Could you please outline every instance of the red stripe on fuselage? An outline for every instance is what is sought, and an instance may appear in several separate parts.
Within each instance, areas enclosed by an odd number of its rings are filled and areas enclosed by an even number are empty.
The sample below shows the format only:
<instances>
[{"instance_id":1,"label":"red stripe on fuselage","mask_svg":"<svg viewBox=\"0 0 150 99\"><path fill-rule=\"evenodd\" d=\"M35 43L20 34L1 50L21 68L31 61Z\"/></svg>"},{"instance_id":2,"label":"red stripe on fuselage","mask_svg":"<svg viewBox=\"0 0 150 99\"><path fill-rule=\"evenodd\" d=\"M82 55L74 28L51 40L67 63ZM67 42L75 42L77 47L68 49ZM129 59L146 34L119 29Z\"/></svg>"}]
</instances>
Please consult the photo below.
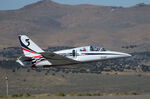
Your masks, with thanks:
<instances>
[{"instance_id":1,"label":"red stripe on fuselage","mask_svg":"<svg viewBox=\"0 0 150 99\"><path fill-rule=\"evenodd\" d=\"M37 54L39 53L36 53L27 49L23 47L22 46L22 50L32 53Z\"/></svg>"},{"instance_id":2,"label":"red stripe on fuselage","mask_svg":"<svg viewBox=\"0 0 150 99\"><path fill-rule=\"evenodd\" d=\"M41 55L36 56L32 57L33 58L44 57Z\"/></svg>"},{"instance_id":3,"label":"red stripe on fuselage","mask_svg":"<svg viewBox=\"0 0 150 99\"><path fill-rule=\"evenodd\" d=\"M23 47L22 46L22 50L35 54L38 54L38 56L34 56L31 58L34 58L43 57L43 56L37 53L31 51Z\"/></svg>"}]
</instances>

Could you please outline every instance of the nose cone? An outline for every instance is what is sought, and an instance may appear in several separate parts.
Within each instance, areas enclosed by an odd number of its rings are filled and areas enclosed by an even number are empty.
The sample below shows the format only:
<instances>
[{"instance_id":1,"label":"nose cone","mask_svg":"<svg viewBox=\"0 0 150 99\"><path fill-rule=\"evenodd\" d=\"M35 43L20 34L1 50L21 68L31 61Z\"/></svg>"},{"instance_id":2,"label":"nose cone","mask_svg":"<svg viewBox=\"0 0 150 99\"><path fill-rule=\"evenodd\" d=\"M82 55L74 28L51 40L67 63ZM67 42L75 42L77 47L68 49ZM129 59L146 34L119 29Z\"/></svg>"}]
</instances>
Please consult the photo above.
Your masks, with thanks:
<instances>
[{"instance_id":1,"label":"nose cone","mask_svg":"<svg viewBox=\"0 0 150 99\"><path fill-rule=\"evenodd\" d=\"M121 56L124 57L131 57L133 55L125 53L121 53Z\"/></svg>"},{"instance_id":2,"label":"nose cone","mask_svg":"<svg viewBox=\"0 0 150 99\"><path fill-rule=\"evenodd\" d=\"M111 54L112 52L112 58L120 58L127 57L131 57L132 55L125 53L120 52L116 52L112 51Z\"/></svg>"},{"instance_id":3,"label":"nose cone","mask_svg":"<svg viewBox=\"0 0 150 99\"><path fill-rule=\"evenodd\" d=\"M127 53L117 52L114 53L118 54L118 57L131 57L132 55Z\"/></svg>"}]
</instances>

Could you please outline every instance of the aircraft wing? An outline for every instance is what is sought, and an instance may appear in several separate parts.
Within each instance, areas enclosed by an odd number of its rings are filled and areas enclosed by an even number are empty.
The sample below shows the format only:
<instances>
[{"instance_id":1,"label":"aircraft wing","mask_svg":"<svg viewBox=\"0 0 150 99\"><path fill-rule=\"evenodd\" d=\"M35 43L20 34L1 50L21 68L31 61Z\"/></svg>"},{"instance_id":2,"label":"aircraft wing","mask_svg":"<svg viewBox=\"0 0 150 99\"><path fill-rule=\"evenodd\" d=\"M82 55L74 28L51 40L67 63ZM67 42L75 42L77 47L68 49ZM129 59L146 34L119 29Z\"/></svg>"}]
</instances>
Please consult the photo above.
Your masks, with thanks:
<instances>
[{"instance_id":1,"label":"aircraft wing","mask_svg":"<svg viewBox=\"0 0 150 99\"><path fill-rule=\"evenodd\" d=\"M59 65L61 66L70 65L72 65L80 63L76 61L63 56L52 52L42 52L44 53L39 53L50 62L52 63L52 65L60 66Z\"/></svg>"}]
</instances>

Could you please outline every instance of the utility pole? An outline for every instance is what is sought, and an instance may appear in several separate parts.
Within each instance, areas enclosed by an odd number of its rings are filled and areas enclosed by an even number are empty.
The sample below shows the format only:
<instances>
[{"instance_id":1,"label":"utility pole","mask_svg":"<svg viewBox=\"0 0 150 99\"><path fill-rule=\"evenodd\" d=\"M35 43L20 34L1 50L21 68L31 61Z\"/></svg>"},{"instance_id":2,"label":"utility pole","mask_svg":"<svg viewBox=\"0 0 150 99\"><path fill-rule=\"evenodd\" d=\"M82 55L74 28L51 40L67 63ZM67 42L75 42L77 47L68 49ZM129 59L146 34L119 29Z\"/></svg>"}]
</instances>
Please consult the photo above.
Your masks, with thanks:
<instances>
[{"instance_id":1,"label":"utility pole","mask_svg":"<svg viewBox=\"0 0 150 99\"><path fill-rule=\"evenodd\" d=\"M8 76L6 74L5 78L6 84L6 95L8 98Z\"/></svg>"}]
</instances>

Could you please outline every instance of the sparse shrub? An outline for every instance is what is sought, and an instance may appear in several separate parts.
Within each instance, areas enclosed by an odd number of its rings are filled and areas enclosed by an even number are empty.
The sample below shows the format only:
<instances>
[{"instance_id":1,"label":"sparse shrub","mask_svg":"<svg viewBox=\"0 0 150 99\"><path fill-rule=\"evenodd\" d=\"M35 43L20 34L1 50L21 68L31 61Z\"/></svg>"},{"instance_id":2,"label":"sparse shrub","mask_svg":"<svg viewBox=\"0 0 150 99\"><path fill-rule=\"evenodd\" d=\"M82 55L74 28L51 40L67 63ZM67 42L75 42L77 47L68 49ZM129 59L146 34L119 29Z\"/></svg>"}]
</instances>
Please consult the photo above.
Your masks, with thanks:
<instances>
[{"instance_id":1,"label":"sparse shrub","mask_svg":"<svg viewBox=\"0 0 150 99\"><path fill-rule=\"evenodd\" d=\"M83 94L83 96L92 96L92 94L90 93L87 93Z\"/></svg>"},{"instance_id":2,"label":"sparse shrub","mask_svg":"<svg viewBox=\"0 0 150 99\"><path fill-rule=\"evenodd\" d=\"M52 73L53 76L55 76L55 73Z\"/></svg>"},{"instance_id":3,"label":"sparse shrub","mask_svg":"<svg viewBox=\"0 0 150 99\"><path fill-rule=\"evenodd\" d=\"M32 96L28 93L26 93L27 96Z\"/></svg>"},{"instance_id":4,"label":"sparse shrub","mask_svg":"<svg viewBox=\"0 0 150 99\"><path fill-rule=\"evenodd\" d=\"M127 92L119 92L115 93L115 95L129 95L129 93Z\"/></svg>"},{"instance_id":5,"label":"sparse shrub","mask_svg":"<svg viewBox=\"0 0 150 99\"><path fill-rule=\"evenodd\" d=\"M67 96L102 96L104 94L98 93L76 93L74 92L70 94L67 94Z\"/></svg>"},{"instance_id":6,"label":"sparse shrub","mask_svg":"<svg viewBox=\"0 0 150 99\"><path fill-rule=\"evenodd\" d=\"M64 79L64 75L60 75L63 77Z\"/></svg>"},{"instance_id":7,"label":"sparse shrub","mask_svg":"<svg viewBox=\"0 0 150 99\"><path fill-rule=\"evenodd\" d=\"M48 94L36 94L31 96L38 97L46 97L51 95Z\"/></svg>"},{"instance_id":8,"label":"sparse shrub","mask_svg":"<svg viewBox=\"0 0 150 99\"><path fill-rule=\"evenodd\" d=\"M27 72L30 72L30 69L27 69Z\"/></svg>"},{"instance_id":9,"label":"sparse shrub","mask_svg":"<svg viewBox=\"0 0 150 99\"><path fill-rule=\"evenodd\" d=\"M13 68L12 72L16 72L15 68L14 70Z\"/></svg>"},{"instance_id":10,"label":"sparse shrub","mask_svg":"<svg viewBox=\"0 0 150 99\"><path fill-rule=\"evenodd\" d=\"M46 76L48 73L45 73Z\"/></svg>"},{"instance_id":11,"label":"sparse shrub","mask_svg":"<svg viewBox=\"0 0 150 99\"><path fill-rule=\"evenodd\" d=\"M102 94L100 93L93 93L92 96L102 96Z\"/></svg>"},{"instance_id":12,"label":"sparse shrub","mask_svg":"<svg viewBox=\"0 0 150 99\"><path fill-rule=\"evenodd\" d=\"M23 94L15 94L13 95L11 96L13 97L23 97Z\"/></svg>"},{"instance_id":13,"label":"sparse shrub","mask_svg":"<svg viewBox=\"0 0 150 99\"><path fill-rule=\"evenodd\" d=\"M27 93L25 94L23 95L27 97L31 96L29 93Z\"/></svg>"},{"instance_id":14,"label":"sparse shrub","mask_svg":"<svg viewBox=\"0 0 150 99\"><path fill-rule=\"evenodd\" d=\"M76 93L74 92L70 94L67 94L67 96L82 96L82 94Z\"/></svg>"},{"instance_id":15,"label":"sparse shrub","mask_svg":"<svg viewBox=\"0 0 150 99\"><path fill-rule=\"evenodd\" d=\"M143 75L139 74L136 76L140 77Z\"/></svg>"},{"instance_id":16,"label":"sparse shrub","mask_svg":"<svg viewBox=\"0 0 150 99\"><path fill-rule=\"evenodd\" d=\"M65 94L61 92L60 92L55 95L57 96L65 96Z\"/></svg>"},{"instance_id":17,"label":"sparse shrub","mask_svg":"<svg viewBox=\"0 0 150 99\"><path fill-rule=\"evenodd\" d=\"M138 93L136 92L131 92L131 95L138 95Z\"/></svg>"},{"instance_id":18,"label":"sparse shrub","mask_svg":"<svg viewBox=\"0 0 150 99\"><path fill-rule=\"evenodd\" d=\"M26 79L22 80L25 82L26 82Z\"/></svg>"},{"instance_id":19,"label":"sparse shrub","mask_svg":"<svg viewBox=\"0 0 150 99\"><path fill-rule=\"evenodd\" d=\"M83 95L79 93L75 96L81 96Z\"/></svg>"},{"instance_id":20,"label":"sparse shrub","mask_svg":"<svg viewBox=\"0 0 150 99\"><path fill-rule=\"evenodd\" d=\"M138 95L138 93L134 92L118 92L113 94L118 96L119 94L119 96L122 95Z\"/></svg>"}]
</instances>

